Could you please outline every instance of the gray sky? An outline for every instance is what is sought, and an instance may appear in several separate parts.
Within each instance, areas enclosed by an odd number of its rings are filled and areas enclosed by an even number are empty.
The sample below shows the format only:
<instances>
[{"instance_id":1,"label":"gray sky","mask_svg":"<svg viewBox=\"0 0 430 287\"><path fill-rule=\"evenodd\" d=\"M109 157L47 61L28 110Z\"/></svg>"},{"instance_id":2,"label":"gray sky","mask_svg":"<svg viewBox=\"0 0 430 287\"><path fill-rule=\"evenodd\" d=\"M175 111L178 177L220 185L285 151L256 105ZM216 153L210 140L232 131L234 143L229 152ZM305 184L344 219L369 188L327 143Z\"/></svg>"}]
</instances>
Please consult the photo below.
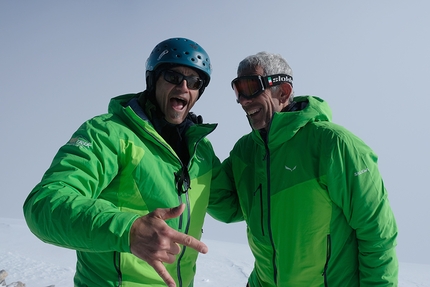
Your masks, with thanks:
<instances>
[{"instance_id":1,"label":"gray sky","mask_svg":"<svg viewBox=\"0 0 430 287\"><path fill-rule=\"evenodd\" d=\"M145 62L154 45L167 38L184 37L197 41L209 54L213 65L212 81L193 110L202 115L206 122L219 122L218 128L210 137L220 160L224 159L237 139L251 130L243 112L236 102L229 83L235 76L237 65L244 57L263 50L282 54L293 68L295 95L311 94L326 99L333 110L333 120L359 136L379 155L379 164L399 226L398 255L401 262L430 263L429 190L426 177L430 175L430 144L428 123L430 59L429 17L430 1L420 1L305 1L234 1L228 0L206 1L100 1L4 1L0 2L0 116L1 122L0 217L22 218L22 204L29 192L38 182L58 149L86 119L105 112L110 98L122 94L141 91L145 88L144 77ZM245 224L225 225L207 217L204 237L245 243Z\"/></svg>"}]
</instances>

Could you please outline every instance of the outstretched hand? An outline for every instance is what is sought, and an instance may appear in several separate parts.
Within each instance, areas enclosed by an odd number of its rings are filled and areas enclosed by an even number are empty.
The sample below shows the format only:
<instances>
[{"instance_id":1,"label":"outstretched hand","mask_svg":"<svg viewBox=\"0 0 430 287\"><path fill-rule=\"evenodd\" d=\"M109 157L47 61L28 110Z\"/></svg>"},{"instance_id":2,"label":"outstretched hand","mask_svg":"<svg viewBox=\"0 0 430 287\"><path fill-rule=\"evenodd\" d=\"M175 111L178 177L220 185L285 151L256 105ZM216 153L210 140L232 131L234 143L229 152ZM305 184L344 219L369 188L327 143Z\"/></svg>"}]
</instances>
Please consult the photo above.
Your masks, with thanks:
<instances>
[{"instance_id":1,"label":"outstretched hand","mask_svg":"<svg viewBox=\"0 0 430 287\"><path fill-rule=\"evenodd\" d=\"M169 287L176 287L175 282L166 269L162 262L170 263L174 262L181 249L179 244L190 247L201 253L207 253L208 247L202 242L189 235L184 234L173 229L166 224L165 220L180 216L184 210L186 205L182 204L173 208L157 209L150 213L135 220L131 228L130 235L130 248L132 253L152 266Z\"/></svg>"}]
</instances>

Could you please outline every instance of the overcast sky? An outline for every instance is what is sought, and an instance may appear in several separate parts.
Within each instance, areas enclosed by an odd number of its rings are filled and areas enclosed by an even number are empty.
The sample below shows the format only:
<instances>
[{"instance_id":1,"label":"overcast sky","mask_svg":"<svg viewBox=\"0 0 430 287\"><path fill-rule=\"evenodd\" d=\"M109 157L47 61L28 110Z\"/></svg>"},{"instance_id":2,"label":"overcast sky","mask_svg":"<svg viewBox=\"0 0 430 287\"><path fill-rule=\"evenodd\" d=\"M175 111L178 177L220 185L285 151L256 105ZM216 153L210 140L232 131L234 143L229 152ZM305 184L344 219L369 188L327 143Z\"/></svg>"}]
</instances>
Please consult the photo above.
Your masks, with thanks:
<instances>
[{"instance_id":1,"label":"overcast sky","mask_svg":"<svg viewBox=\"0 0 430 287\"><path fill-rule=\"evenodd\" d=\"M145 89L144 75L146 59L155 45L166 38L187 37L199 43L210 55L213 67L211 83L193 110L208 122L220 124L210 138L218 155L222 161L239 137L251 130L240 106L236 104L230 82L236 75L237 64L245 57L263 50L284 55L294 71L295 95L311 94L326 99L333 111L333 120L362 138L379 155L379 164L399 226L398 255L402 262L430 263L430 213L429 209L430 145L428 121L430 101L429 82L430 70L429 1L417 1L329 1L234 1L228 0L206 1L100 1L23 1L1 0L0 5L0 129L1 133L0 150L1 163L0 170L0 217L22 218L22 203L48 167L58 149L85 120L106 112L109 99L120 94L139 92ZM225 225L207 217L203 236L230 241L245 242L245 224Z\"/></svg>"}]
</instances>

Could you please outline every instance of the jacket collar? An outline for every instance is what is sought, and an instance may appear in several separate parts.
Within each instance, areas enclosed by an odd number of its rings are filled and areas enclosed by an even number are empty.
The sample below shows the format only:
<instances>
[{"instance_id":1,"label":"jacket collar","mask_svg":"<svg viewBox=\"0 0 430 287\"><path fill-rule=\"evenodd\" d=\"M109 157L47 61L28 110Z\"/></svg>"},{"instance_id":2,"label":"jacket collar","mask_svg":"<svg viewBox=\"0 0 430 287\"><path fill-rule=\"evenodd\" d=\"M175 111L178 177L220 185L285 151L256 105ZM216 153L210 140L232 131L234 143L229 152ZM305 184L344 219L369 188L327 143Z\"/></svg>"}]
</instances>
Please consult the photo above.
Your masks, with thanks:
<instances>
[{"instance_id":1,"label":"jacket collar","mask_svg":"<svg viewBox=\"0 0 430 287\"><path fill-rule=\"evenodd\" d=\"M326 102L318 97L308 96L301 96L299 97L295 97L295 103L280 112L276 112L273 116L268 131L261 133L261 131L255 130L252 131L252 138L259 144L267 144L269 148L277 146L289 140L303 127L309 122L322 121L331 121L331 110Z\"/></svg>"}]
</instances>

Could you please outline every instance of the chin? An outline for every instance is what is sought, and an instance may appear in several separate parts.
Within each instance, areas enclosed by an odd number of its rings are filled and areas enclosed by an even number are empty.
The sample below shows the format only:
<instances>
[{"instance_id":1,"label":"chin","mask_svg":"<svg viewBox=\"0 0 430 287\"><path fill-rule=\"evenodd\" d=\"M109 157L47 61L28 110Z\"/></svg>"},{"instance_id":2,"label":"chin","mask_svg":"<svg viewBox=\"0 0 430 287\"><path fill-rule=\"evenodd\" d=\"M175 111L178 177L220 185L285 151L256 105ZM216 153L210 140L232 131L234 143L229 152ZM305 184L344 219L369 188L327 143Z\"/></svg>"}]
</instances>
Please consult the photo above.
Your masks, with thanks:
<instances>
[{"instance_id":1,"label":"chin","mask_svg":"<svg viewBox=\"0 0 430 287\"><path fill-rule=\"evenodd\" d=\"M262 128L261 125L260 125L257 123L252 123L251 121L251 126L253 129L258 130Z\"/></svg>"},{"instance_id":2,"label":"chin","mask_svg":"<svg viewBox=\"0 0 430 287\"><path fill-rule=\"evenodd\" d=\"M185 117L181 117L175 116L177 117L172 117L166 118L166 122L167 121L172 124L181 124L185 119Z\"/></svg>"},{"instance_id":3,"label":"chin","mask_svg":"<svg viewBox=\"0 0 430 287\"><path fill-rule=\"evenodd\" d=\"M167 122L171 123L169 124L177 125L182 123L182 121L178 120L167 120Z\"/></svg>"},{"instance_id":4,"label":"chin","mask_svg":"<svg viewBox=\"0 0 430 287\"><path fill-rule=\"evenodd\" d=\"M265 129L266 127L266 125L256 124L251 124L251 125L254 130L258 130Z\"/></svg>"}]
</instances>

